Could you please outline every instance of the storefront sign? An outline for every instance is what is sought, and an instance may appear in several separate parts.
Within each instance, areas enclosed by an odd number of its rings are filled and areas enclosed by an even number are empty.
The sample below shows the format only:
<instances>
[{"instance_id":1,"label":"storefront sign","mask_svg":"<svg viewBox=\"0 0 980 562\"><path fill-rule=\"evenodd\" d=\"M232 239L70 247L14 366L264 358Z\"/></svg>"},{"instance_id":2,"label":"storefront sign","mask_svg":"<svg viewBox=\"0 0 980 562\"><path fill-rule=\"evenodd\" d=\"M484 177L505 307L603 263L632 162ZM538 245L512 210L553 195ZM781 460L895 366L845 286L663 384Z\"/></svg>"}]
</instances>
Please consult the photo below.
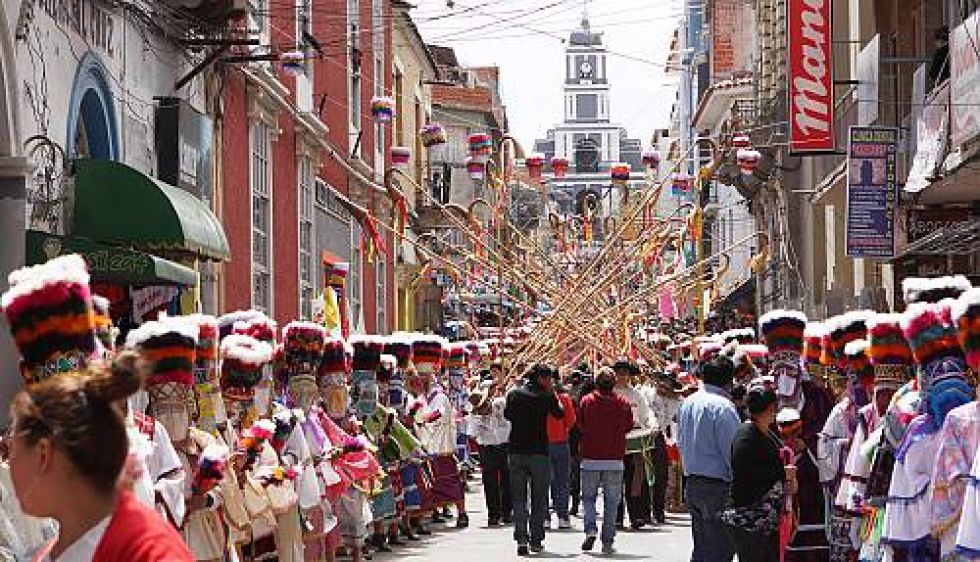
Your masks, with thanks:
<instances>
[{"instance_id":1,"label":"storefront sign","mask_svg":"<svg viewBox=\"0 0 980 562\"><path fill-rule=\"evenodd\" d=\"M976 110L980 102L980 60L977 53L977 47L980 43L980 11L976 11L951 32L949 49L950 57L950 98L952 103L951 142L953 147L962 146L980 133L980 114Z\"/></svg>"},{"instance_id":2,"label":"storefront sign","mask_svg":"<svg viewBox=\"0 0 980 562\"><path fill-rule=\"evenodd\" d=\"M846 224L846 255L853 258L890 258L894 256L895 238L895 217L898 200L896 170L899 133L897 128L851 127L849 131L848 156L847 166L848 172Z\"/></svg>"},{"instance_id":3,"label":"storefront sign","mask_svg":"<svg viewBox=\"0 0 980 562\"><path fill-rule=\"evenodd\" d=\"M971 210L967 208L942 208L940 209L914 209L909 212L908 229L908 242L912 243L934 232L972 220Z\"/></svg>"},{"instance_id":4,"label":"storefront sign","mask_svg":"<svg viewBox=\"0 0 980 562\"><path fill-rule=\"evenodd\" d=\"M874 36L858 54L857 59L858 126L869 126L878 119L879 106L880 42L880 34Z\"/></svg>"},{"instance_id":5,"label":"storefront sign","mask_svg":"<svg viewBox=\"0 0 980 562\"><path fill-rule=\"evenodd\" d=\"M788 0L788 63L790 126L790 151L796 153L809 153L830 151L834 149L834 115L831 6L831 0Z\"/></svg>"},{"instance_id":6,"label":"storefront sign","mask_svg":"<svg viewBox=\"0 0 980 562\"><path fill-rule=\"evenodd\" d=\"M103 8L96 2L92 0L38 0L38 4L54 21L62 30L70 31L80 36L88 45L98 48L110 57L114 57L116 50L116 16Z\"/></svg>"},{"instance_id":7,"label":"storefront sign","mask_svg":"<svg viewBox=\"0 0 980 562\"><path fill-rule=\"evenodd\" d=\"M153 312L159 310L169 305L172 300L178 295L178 289L170 286L151 286L143 288L135 288L131 290L133 318L138 324L148 320L156 320L147 316Z\"/></svg>"}]
</instances>

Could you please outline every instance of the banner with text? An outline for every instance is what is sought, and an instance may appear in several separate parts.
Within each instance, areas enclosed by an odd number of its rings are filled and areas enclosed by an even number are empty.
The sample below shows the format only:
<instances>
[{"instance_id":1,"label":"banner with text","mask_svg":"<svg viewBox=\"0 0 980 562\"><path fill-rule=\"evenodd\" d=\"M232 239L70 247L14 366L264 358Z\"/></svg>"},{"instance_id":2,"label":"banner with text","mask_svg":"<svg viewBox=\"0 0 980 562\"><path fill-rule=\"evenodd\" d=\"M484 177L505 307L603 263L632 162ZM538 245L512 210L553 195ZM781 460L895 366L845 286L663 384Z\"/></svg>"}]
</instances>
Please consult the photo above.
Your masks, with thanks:
<instances>
[{"instance_id":1,"label":"banner with text","mask_svg":"<svg viewBox=\"0 0 980 562\"><path fill-rule=\"evenodd\" d=\"M885 259L895 257L895 223L898 198L896 171L899 133L897 128L872 127L850 127L848 137L846 235L846 254L853 258L870 258Z\"/></svg>"},{"instance_id":2,"label":"banner with text","mask_svg":"<svg viewBox=\"0 0 980 562\"><path fill-rule=\"evenodd\" d=\"M787 41L788 53L788 101L790 125L790 151L794 153L817 153L833 151L835 147L832 38L832 0L789 0L787 5L788 27Z\"/></svg>"}]
</instances>

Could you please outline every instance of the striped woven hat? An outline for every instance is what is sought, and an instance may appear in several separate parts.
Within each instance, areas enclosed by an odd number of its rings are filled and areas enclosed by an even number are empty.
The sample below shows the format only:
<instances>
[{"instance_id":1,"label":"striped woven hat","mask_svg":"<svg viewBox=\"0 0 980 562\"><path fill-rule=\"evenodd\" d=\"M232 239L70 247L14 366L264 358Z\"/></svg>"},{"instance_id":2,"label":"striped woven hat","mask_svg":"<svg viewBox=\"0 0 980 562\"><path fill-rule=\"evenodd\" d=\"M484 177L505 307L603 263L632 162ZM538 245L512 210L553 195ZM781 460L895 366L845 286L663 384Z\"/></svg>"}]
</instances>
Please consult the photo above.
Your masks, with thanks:
<instances>
[{"instance_id":1,"label":"striped woven hat","mask_svg":"<svg viewBox=\"0 0 980 562\"><path fill-rule=\"evenodd\" d=\"M350 337L350 343L354 350L352 367L353 371L376 371L380 365L380 359L381 355L384 351L385 345L384 339L378 336L372 335L355 335Z\"/></svg>"},{"instance_id":2,"label":"striped woven hat","mask_svg":"<svg viewBox=\"0 0 980 562\"><path fill-rule=\"evenodd\" d=\"M805 367L810 374L817 377L823 377L826 373L822 362L823 348L823 339L827 331L825 324L820 322L810 322L805 326L804 337L803 362Z\"/></svg>"},{"instance_id":3,"label":"striped woven hat","mask_svg":"<svg viewBox=\"0 0 980 562\"><path fill-rule=\"evenodd\" d=\"M912 351L901 329L901 315L895 314L875 314L867 323L869 345L867 352L874 371L876 388L898 388L913 378L914 374Z\"/></svg>"},{"instance_id":4,"label":"striped woven hat","mask_svg":"<svg viewBox=\"0 0 980 562\"><path fill-rule=\"evenodd\" d=\"M263 369L272 359L274 350L270 345L249 336L237 334L232 334L223 339L221 343L221 383L222 391L226 397L239 400L251 400L254 395L254 388L261 382Z\"/></svg>"},{"instance_id":5,"label":"striped woven hat","mask_svg":"<svg viewBox=\"0 0 980 562\"><path fill-rule=\"evenodd\" d=\"M452 369L463 369L467 366L467 362L469 354L466 344L457 342L449 345L448 353L446 361L446 367Z\"/></svg>"},{"instance_id":6,"label":"striped woven hat","mask_svg":"<svg viewBox=\"0 0 980 562\"><path fill-rule=\"evenodd\" d=\"M303 375L314 375L320 366L324 352L327 334L325 327L317 323L302 321L294 321L287 324L283 329L283 360L287 378L292 376Z\"/></svg>"},{"instance_id":7,"label":"striped woven hat","mask_svg":"<svg viewBox=\"0 0 980 562\"><path fill-rule=\"evenodd\" d=\"M803 337L807 322L806 316L799 311L785 310L775 310L764 315L760 319L760 333L768 349L770 354L792 353L798 356L803 353Z\"/></svg>"},{"instance_id":8,"label":"striped woven hat","mask_svg":"<svg viewBox=\"0 0 980 562\"><path fill-rule=\"evenodd\" d=\"M126 343L127 347L137 350L150 365L150 371L145 384L147 392L155 403L167 402L187 404L194 381L194 369L199 333L199 325L194 321L186 317L162 317L157 321L149 321L128 333Z\"/></svg>"},{"instance_id":9,"label":"striped woven hat","mask_svg":"<svg viewBox=\"0 0 980 562\"><path fill-rule=\"evenodd\" d=\"M58 373L77 371L85 368L96 349L96 325L87 267L82 257L73 254L57 257L43 264L20 269L10 273L8 279L10 288L0 297L0 304L10 326L11 333L21 355L21 374L26 384L38 382Z\"/></svg>"},{"instance_id":10,"label":"striped woven hat","mask_svg":"<svg viewBox=\"0 0 980 562\"><path fill-rule=\"evenodd\" d=\"M419 374L431 374L439 371L444 363L446 350L448 343L443 337L439 336L418 334L412 341L413 357L413 361Z\"/></svg>"},{"instance_id":11,"label":"striped woven hat","mask_svg":"<svg viewBox=\"0 0 980 562\"><path fill-rule=\"evenodd\" d=\"M400 334L396 334L385 339L384 346L384 353L394 356L397 362L397 367L401 369L406 369L411 365L412 359L412 341L405 336Z\"/></svg>"}]
</instances>

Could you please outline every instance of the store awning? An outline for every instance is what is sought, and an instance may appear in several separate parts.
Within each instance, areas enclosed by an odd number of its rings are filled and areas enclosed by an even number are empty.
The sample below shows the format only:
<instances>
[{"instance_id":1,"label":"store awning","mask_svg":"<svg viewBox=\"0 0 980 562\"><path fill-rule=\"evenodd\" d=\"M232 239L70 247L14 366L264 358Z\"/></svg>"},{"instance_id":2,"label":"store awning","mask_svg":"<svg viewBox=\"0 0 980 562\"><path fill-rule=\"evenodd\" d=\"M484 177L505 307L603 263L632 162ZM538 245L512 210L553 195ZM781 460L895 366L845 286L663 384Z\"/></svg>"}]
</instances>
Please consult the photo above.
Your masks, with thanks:
<instances>
[{"instance_id":1,"label":"store awning","mask_svg":"<svg viewBox=\"0 0 980 562\"><path fill-rule=\"evenodd\" d=\"M112 246L74 237L62 237L38 231L26 231L26 261L28 265L39 264L59 255L74 253L80 254L87 262L93 282L116 283L131 285L178 285L192 288L198 284L198 275L192 268L146 253Z\"/></svg>"},{"instance_id":2,"label":"store awning","mask_svg":"<svg viewBox=\"0 0 980 562\"><path fill-rule=\"evenodd\" d=\"M946 255L969 254L975 252L980 245L980 219L974 219L960 222L939 229L923 237L908 245L897 259L913 255Z\"/></svg>"},{"instance_id":3,"label":"store awning","mask_svg":"<svg viewBox=\"0 0 980 562\"><path fill-rule=\"evenodd\" d=\"M221 224L208 206L191 193L145 175L136 170L118 162L82 159L74 162L75 172L74 235L92 240L140 248L188 253L213 260L227 260L230 256L229 246Z\"/></svg>"}]
</instances>

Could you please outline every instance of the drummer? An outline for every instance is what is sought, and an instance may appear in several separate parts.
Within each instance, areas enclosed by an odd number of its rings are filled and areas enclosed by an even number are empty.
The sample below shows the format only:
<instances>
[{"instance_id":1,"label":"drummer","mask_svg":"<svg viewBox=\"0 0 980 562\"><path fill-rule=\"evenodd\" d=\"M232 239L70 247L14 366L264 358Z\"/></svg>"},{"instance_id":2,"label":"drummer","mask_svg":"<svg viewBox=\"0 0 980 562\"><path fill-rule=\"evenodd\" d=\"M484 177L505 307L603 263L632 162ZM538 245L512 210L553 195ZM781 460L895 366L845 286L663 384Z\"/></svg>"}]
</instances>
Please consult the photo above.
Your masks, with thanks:
<instances>
[{"instance_id":1,"label":"drummer","mask_svg":"<svg viewBox=\"0 0 980 562\"><path fill-rule=\"evenodd\" d=\"M624 493L626 509L620 504L617 516L617 526L624 527L625 511L629 511L630 527L635 530L642 528L652 522L650 481L653 476L651 451L656 436L660 431L657 419L644 396L632 385L632 377L639 373L639 367L623 359L614 364L613 369L616 375L616 384L615 393L626 400L630 404L633 417L633 429L628 436L627 455L624 460Z\"/></svg>"}]
</instances>

